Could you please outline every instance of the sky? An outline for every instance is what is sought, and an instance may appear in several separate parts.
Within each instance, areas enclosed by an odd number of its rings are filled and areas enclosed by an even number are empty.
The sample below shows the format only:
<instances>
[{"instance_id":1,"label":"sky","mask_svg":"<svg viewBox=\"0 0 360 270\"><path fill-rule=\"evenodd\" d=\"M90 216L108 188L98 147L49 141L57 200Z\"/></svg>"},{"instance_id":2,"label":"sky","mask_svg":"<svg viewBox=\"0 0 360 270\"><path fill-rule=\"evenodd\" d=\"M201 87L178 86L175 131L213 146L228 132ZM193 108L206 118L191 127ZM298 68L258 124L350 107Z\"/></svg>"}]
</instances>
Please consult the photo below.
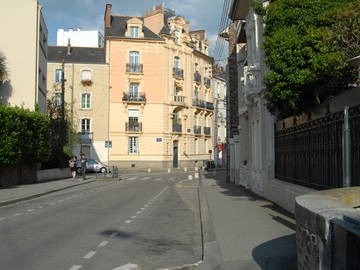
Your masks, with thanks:
<instances>
[{"instance_id":1,"label":"sky","mask_svg":"<svg viewBox=\"0 0 360 270\"><path fill-rule=\"evenodd\" d=\"M210 51L211 56L217 37L224 0L159 0L155 1L151 0L39 0L43 7L43 13L48 30L49 41L49 45L56 45L56 33L58 28L80 28L83 30L103 30L103 21L105 6L108 2L112 4L112 14L116 15L143 16L147 10L156 5L163 3L166 8L174 9L177 15L182 15L189 21L191 30L206 30L207 39L211 42Z\"/></svg>"}]
</instances>

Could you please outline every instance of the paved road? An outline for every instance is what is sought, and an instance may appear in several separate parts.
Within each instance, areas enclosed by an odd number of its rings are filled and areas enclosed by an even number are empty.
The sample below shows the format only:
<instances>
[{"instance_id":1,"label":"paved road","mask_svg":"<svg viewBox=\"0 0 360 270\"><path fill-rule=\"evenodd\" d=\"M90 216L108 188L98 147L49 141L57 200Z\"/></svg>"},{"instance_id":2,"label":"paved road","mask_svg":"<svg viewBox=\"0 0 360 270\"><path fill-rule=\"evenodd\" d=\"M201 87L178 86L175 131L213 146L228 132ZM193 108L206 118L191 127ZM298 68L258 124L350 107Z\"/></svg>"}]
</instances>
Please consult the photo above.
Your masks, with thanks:
<instances>
[{"instance_id":1,"label":"paved road","mask_svg":"<svg viewBox=\"0 0 360 270\"><path fill-rule=\"evenodd\" d=\"M169 174L165 173L149 174L139 174L129 175L122 181L98 181L55 193L47 196L5 207L0 208L0 269L12 270L24 269L28 270L87 269L110 270L129 263L137 264L144 270L162 268L196 262L200 260L201 252L200 222L199 220L197 191L185 182L188 174L184 173Z\"/></svg>"}]
</instances>

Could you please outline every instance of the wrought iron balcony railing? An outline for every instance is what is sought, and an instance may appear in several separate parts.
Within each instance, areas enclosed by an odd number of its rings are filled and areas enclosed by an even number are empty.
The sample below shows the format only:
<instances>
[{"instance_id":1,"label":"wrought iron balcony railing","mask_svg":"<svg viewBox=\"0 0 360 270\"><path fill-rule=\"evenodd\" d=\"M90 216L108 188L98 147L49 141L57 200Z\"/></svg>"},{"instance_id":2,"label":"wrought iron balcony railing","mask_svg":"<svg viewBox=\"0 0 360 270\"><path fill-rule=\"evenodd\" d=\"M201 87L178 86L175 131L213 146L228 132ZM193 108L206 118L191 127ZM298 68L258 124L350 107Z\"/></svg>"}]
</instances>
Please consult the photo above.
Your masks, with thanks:
<instances>
[{"instance_id":1,"label":"wrought iron balcony railing","mask_svg":"<svg viewBox=\"0 0 360 270\"><path fill-rule=\"evenodd\" d=\"M182 125L177 123L173 123L172 129L173 127L173 132L180 132L181 134L182 130Z\"/></svg>"},{"instance_id":2,"label":"wrought iron balcony railing","mask_svg":"<svg viewBox=\"0 0 360 270\"><path fill-rule=\"evenodd\" d=\"M194 134L201 134L201 126L196 126L195 124L194 129Z\"/></svg>"},{"instance_id":3,"label":"wrought iron balcony railing","mask_svg":"<svg viewBox=\"0 0 360 270\"><path fill-rule=\"evenodd\" d=\"M201 83L201 76L199 72L195 72L194 75L194 81L200 83Z\"/></svg>"},{"instance_id":4,"label":"wrought iron balcony railing","mask_svg":"<svg viewBox=\"0 0 360 270\"><path fill-rule=\"evenodd\" d=\"M204 127L204 134L207 135L211 135L211 127Z\"/></svg>"},{"instance_id":5,"label":"wrought iron balcony railing","mask_svg":"<svg viewBox=\"0 0 360 270\"><path fill-rule=\"evenodd\" d=\"M80 140L81 143L92 142L93 138L93 132L86 131L82 131L78 133Z\"/></svg>"},{"instance_id":6,"label":"wrought iron balcony railing","mask_svg":"<svg viewBox=\"0 0 360 270\"><path fill-rule=\"evenodd\" d=\"M206 109L210 110L214 110L214 104L211 102L206 102Z\"/></svg>"},{"instance_id":7,"label":"wrought iron balcony railing","mask_svg":"<svg viewBox=\"0 0 360 270\"><path fill-rule=\"evenodd\" d=\"M183 79L184 78L184 74L183 69L181 69L177 67L173 67L173 75L175 78L179 78Z\"/></svg>"},{"instance_id":8,"label":"wrought iron balcony railing","mask_svg":"<svg viewBox=\"0 0 360 270\"><path fill-rule=\"evenodd\" d=\"M142 132L142 123L140 122L128 122L124 124L126 125L125 126L126 132Z\"/></svg>"},{"instance_id":9,"label":"wrought iron balcony railing","mask_svg":"<svg viewBox=\"0 0 360 270\"><path fill-rule=\"evenodd\" d=\"M195 98L193 101L193 106L203 108L205 108L205 101L204 101L200 99Z\"/></svg>"},{"instance_id":10,"label":"wrought iron balcony railing","mask_svg":"<svg viewBox=\"0 0 360 270\"><path fill-rule=\"evenodd\" d=\"M123 95L123 99L121 100L128 102L140 102L138 103L146 102L146 96L144 92L124 92Z\"/></svg>"},{"instance_id":11,"label":"wrought iron balcony railing","mask_svg":"<svg viewBox=\"0 0 360 270\"><path fill-rule=\"evenodd\" d=\"M131 73L143 73L143 64L135 63L127 63L126 66L126 72Z\"/></svg>"},{"instance_id":12,"label":"wrought iron balcony railing","mask_svg":"<svg viewBox=\"0 0 360 270\"><path fill-rule=\"evenodd\" d=\"M211 85L211 79L207 77L205 77L204 80L204 85L210 87Z\"/></svg>"}]
</instances>

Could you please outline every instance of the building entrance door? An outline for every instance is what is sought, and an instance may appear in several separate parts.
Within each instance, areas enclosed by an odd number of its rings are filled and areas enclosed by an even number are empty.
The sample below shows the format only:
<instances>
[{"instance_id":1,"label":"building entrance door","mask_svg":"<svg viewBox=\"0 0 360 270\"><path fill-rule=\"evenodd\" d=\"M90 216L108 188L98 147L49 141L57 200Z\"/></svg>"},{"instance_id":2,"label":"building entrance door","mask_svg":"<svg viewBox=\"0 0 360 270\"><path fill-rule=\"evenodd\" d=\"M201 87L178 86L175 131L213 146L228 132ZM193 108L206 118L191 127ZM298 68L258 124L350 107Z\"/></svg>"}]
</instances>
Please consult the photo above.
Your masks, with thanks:
<instances>
[{"instance_id":1,"label":"building entrance door","mask_svg":"<svg viewBox=\"0 0 360 270\"><path fill-rule=\"evenodd\" d=\"M174 141L173 144L173 168L178 168L178 141Z\"/></svg>"}]
</instances>

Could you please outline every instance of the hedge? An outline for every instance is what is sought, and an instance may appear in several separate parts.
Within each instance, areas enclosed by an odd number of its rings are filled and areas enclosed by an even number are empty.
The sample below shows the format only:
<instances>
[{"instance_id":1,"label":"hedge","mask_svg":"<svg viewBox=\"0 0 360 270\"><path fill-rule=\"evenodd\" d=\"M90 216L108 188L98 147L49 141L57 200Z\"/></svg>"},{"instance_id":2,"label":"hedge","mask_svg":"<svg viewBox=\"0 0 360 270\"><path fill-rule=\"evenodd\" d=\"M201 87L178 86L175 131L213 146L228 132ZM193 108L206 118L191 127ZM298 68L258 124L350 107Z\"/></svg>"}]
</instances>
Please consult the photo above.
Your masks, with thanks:
<instances>
[{"instance_id":1,"label":"hedge","mask_svg":"<svg viewBox=\"0 0 360 270\"><path fill-rule=\"evenodd\" d=\"M49 117L39 112L35 112L25 109L17 107L12 107L0 104L0 164L11 164L28 163L43 162L48 160L50 153L51 145L50 140L51 134Z\"/></svg>"}]
</instances>

